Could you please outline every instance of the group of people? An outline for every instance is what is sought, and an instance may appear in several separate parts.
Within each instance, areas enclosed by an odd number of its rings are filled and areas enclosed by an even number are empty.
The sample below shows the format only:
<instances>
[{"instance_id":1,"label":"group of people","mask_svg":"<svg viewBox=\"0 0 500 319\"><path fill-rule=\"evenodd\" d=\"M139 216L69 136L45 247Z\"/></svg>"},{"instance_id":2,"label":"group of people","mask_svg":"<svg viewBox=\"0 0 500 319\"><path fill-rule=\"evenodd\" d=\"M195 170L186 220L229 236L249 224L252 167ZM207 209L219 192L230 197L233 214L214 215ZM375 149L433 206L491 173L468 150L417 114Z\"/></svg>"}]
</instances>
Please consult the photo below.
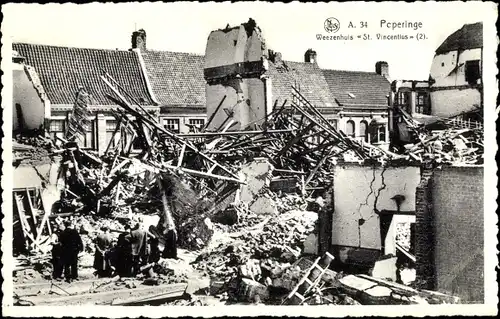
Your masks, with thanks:
<instances>
[{"instance_id":1,"label":"group of people","mask_svg":"<svg viewBox=\"0 0 500 319\"><path fill-rule=\"evenodd\" d=\"M69 220L62 224L57 231L53 233L52 244L52 258L53 270L52 277L55 279L62 279L63 271L64 269L64 278L69 282L78 279L78 254L83 251L83 243L79 233L74 227L73 223Z\"/></svg>"},{"instance_id":2,"label":"group of people","mask_svg":"<svg viewBox=\"0 0 500 319\"><path fill-rule=\"evenodd\" d=\"M149 236L149 232L142 228L140 222L126 225L125 231L120 233L116 241L113 238L108 227L102 227L101 231L95 239L95 253L93 266L98 277L108 277L117 275L121 277L128 277L135 276L141 272L141 267L159 261L160 257L167 258L177 258L176 239L176 234L170 231L165 234L165 249L161 252L159 246L159 239L155 236ZM83 244L79 234L70 221L65 221L65 228L61 228L54 235L52 254L53 270L53 279L62 279L62 271L64 268L64 276L66 280L70 282L78 279L78 254L83 251Z\"/></svg>"}]
</instances>

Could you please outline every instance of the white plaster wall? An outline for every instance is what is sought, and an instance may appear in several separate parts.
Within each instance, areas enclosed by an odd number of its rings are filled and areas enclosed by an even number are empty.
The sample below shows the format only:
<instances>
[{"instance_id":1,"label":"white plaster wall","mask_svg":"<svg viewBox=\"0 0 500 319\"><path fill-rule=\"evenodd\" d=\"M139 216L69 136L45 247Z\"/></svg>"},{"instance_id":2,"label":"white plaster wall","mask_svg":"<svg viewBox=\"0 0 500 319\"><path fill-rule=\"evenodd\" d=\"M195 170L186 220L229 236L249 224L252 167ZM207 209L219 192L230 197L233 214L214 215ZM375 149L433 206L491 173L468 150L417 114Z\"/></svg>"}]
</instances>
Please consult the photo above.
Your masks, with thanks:
<instances>
[{"instance_id":1,"label":"white plaster wall","mask_svg":"<svg viewBox=\"0 0 500 319\"><path fill-rule=\"evenodd\" d=\"M432 86L442 87L443 86L451 86L468 85L465 79L465 62L471 60L481 60L481 48L466 50L459 54L458 51L451 51L444 54L436 55L433 59L431 66L430 74L436 81ZM459 68L450 74L457 65L457 54L458 56L458 62Z\"/></svg>"},{"instance_id":2,"label":"white plaster wall","mask_svg":"<svg viewBox=\"0 0 500 319\"><path fill-rule=\"evenodd\" d=\"M13 64L14 68L13 73L13 102L12 106L13 110L13 130L18 129L18 124L16 104L18 103L21 105L25 124L28 129L36 129L44 124L45 112L45 104L41 99L29 78L24 70L22 65L17 64Z\"/></svg>"},{"instance_id":3,"label":"white plaster wall","mask_svg":"<svg viewBox=\"0 0 500 319\"><path fill-rule=\"evenodd\" d=\"M466 89L459 89L435 91L430 93L431 105L431 115L444 117L448 117L459 114L463 112L475 109L475 105L480 105L481 99L481 95L478 89L472 88L468 88Z\"/></svg>"},{"instance_id":4,"label":"white plaster wall","mask_svg":"<svg viewBox=\"0 0 500 319\"><path fill-rule=\"evenodd\" d=\"M420 179L419 167L386 168L384 172L382 168L376 168L351 165L353 166L335 166L334 171L334 207L332 231L332 245L359 247L371 249L381 249L380 224L379 217L375 212L375 199L378 198L376 206L377 210L397 210L396 203L390 198L397 194L404 195L406 199L401 206L401 211L415 211L415 192ZM366 220L363 225L357 226L360 219Z\"/></svg>"},{"instance_id":5,"label":"white plaster wall","mask_svg":"<svg viewBox=\"0 0 500 319\"><path fill-rule=\"evenodd\" d=\"M226 96L225 100L215 115L207 129L210 130L214 130L218 128L224 121L227 117L227 113L223 110L226 108L230 109L234 109L237 104L239 99L237 91L232 87L219 84L212 85L207 83L206 88L207 118L210 118L215 111L225 95Z\"/></svg>"},{"instance_id":6,"label":"white plaster wall","mask_svg":"<svg viewBox=\"0 0 500 319\"><path fill-rule=\"evenodd\" d=\"M264 83L264 81L258 78L251 78L243 80L247 83L248 91L248 97L250 101L248 116L248 123L242 123L242 125L246 125L249 123L255 123L260 125L264 122L266 115L266 89Z\"/></svg>"},{"instance_id":7,"label":"white plaster wall","mask_svg":"<svg viewBox=\"0 0 500 319\"><path fill-rule=\"evenodd\" d=\"M247 61L260 61L264 51L265 51L265 46L258 32L254 31L252 35L248 38L246 31L242 25L240 27L231 30L227 32L219 30L211 32L208 38L205 54L205 68L208 68L239 63Z\"/></svg>"},{"instance_id":8,"label":"white plaster wall","mask_svg":"<svg viewBox=\"0 0 500 319\"><path fill-rule=\"evenodd\" d=\"M44 181L40 176L40 175L47 179L46 184L56 185L57 183L58 172L60 164L59 162L55 162L51 163L30 165L21 165L17 167L13 167L14 175L15 177L13 181L13 189L24 188L41 187Z\"/></svg>"},{"instance_id":9,"label":"white plaster wall","mask_svg":"<svg viewBox=\"0 0 500 319\"><path fill-rule=\"evenodd\" d=\"M229 65L238 62L243 62L243 57L244 45L246 41L246 33L241 34L240 29L234 29L228 32L218 31L211 32L208 38L205 54L205 68L218 67L216 66ZM235 40L238 44L234 44Z\"/></svg>"}]
</instances>

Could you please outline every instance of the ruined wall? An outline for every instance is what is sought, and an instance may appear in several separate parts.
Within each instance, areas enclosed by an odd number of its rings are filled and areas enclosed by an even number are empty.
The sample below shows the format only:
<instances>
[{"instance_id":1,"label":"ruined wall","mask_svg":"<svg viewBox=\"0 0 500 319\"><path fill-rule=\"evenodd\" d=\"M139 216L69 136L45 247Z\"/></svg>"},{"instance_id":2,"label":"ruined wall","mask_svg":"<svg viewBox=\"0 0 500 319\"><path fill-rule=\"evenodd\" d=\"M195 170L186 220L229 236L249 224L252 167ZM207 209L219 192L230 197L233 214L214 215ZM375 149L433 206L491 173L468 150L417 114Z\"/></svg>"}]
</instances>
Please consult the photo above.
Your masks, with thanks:
<instances>
[{"instance_id":1,"label":"ruined wall","mask_svg":"<svg viewBox=\"0 0 500 319\"><path fill-rule=\"evenodd\" d=\"M465 77L465 65L466 61L477 60L481 61L482 55L482 49L478 48L461 51L451 51L444 54L440 54L435 56L431 65L430 76L436 81L431 87L431 92L430 96L431 102L431 115L446 117L452 116L467 111L474 109L474 105L481 105L481 95L479 90L470 86ZM432 90L435 87L442 88L449 88L445 90Z\"/></svg>"},{"instance_id":2,"label":"ruined wall","mask_svg":"<svg viewBox=\"0 0 500 319\"><path fill-rule=\"evenodd\" d=\"M27 163L12 168L14 173L13 186L12 188L15 189L34 188L41 187L43 182L47 185L57 185L58 172L60 164L57 160L56 162L38 163L31 164Z\"/></svg>"},{"instance_id":3,"label":"ruined wall","mask_svg":"<svg viewBox=\"0 0 500 319\"><path fill-rule=\"evenodd\" d=\"M430 95L431 103L431 115L446 117L455 115L475 109L475 105L479 106L481 101L481 94L479 90L475 88L464 88L460 89L432 91Z\"/></svg>"},{"instance_id":4,"label":"ruined wall","mask_svg":"<svg viewBox=\"0 0 500 319\"><path fill-rule=\"evenodd\" d=\"M222 124L227 125L229 122L228 117L238 123L232 127L231 130L240 130L246 127L250 123L256 123L261 124L267 110L265 100L265 87L264 82L260 79L255 79L249 78L247 79L236 79L223 83L206 85L207 113L208 119L215 111L216 113L208 128L211 129L218 129ZM222 105L217 111L217 107L225 96L226 96Z\"/></svg>"},{"instance_id":5,"label":"ruined wall","mask_svg":"<svg viewBox=\"0 0 500 319\"><path fill-rule=\"evenodd\" d=\"M213 118L208 127L209 130L216 130L225 126L232 120L238 124L231 126L231 130L241 130L253 123L262 124L268 111L270 110L269 103L270 99L267 95L269 88L266 84L267 79L261 77L266 71L265 61L266 51L265 43L260 30L252 19L238 27L212 31L207 41L205 59L204 76L207 82L206 86L207 118ZM219 106L225 95L223 105Z\"/></svg>"},{"instance_id":6,"label":"ruined wall","mask_svg":"<svg viewBox=\"0 0 500 319\"><path fill-rule=\"evenodd\" d=\"M432 203L435 229L434 242L435 281L437 290L459 296L463 302L469 302L484 303L484 191L483 187L484 179L483 167L444 167L443 169L434 171L432 194Z\"/></svg>"},{"instance_id":7,"label":"ruined wall","mask_svg":"<svg viewBox=\"0 0 500 319\"><path fill-rule=\"evenodd\" d=\"M44 124L45 114L45 105L24 69L23 65L17 64L13 64L14 68L13 73L13 103L12 107L13 113L13 130L18 129L18 114L16 104L20 104L25 124L27 129L37 129Z\"/></svg>"},{"instance_id":8,"label":"ruined wall","mask_svg":"<svg viewBox=\"0 0 500 319\"><path fill-rule=\"evenodd\" d=\"M354 165L339 165L334 168L334 209L332 221L332 245L336 246L340 259L344 262L371 262L375 260L356 260L360 258L376 259L381 253L382 244L381 240L380 219L375 210L397 210L396 202L390 198L396 195L404 195L406 199L401 203L400 211L415 212L415 191L420 179L420 167L391 167L385 168ZM394 219L385 244L387 253L396 251L392 244L394 235L394 223L404 221L411 222L415 216L399 216ZM352 251L359 248L372 251L373 253L361 254L357 257L353 255Z\"/></svg>"},{"instance_id":9,"label":"ruined wall","mask_svg":"<svg viewBox=\"0 0 500 319\"><path fill-rule=\"evenodd\" d=\"M431 66L430 75L436 82L432 85L437 87L448 86L453 86L468 85L465 78L465 62L472 60L481 60L481 53L482 49L478 48L476 49L472 49L461 51L459 54L458 51L451 51L444 54L439 54L434 57Z\"/></svg>"}]
</instances>

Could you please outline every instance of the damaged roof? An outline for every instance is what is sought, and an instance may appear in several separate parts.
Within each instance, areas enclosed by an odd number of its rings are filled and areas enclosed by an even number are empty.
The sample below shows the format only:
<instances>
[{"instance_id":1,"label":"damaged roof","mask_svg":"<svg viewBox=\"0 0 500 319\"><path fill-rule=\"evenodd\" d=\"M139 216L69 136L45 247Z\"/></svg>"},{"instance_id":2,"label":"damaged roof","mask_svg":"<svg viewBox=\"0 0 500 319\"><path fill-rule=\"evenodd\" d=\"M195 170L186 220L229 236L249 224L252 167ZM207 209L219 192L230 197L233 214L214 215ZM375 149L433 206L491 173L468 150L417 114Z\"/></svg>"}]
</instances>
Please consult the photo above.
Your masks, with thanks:
<instances>
[{"instance_id":1,"label":"damaged roof","mask_svg":"<svg viewBox=\"0 0 500 319\"><path fill-rule=\"evenodd\" d=\"M323 74L331 92L334 94L339 104L346 107L375 107L386 108L388 104L387 96L391 90L391 86L389 81L385 77L374 72L348 71L323 69Z\"/></svg>"},{"instance_id":2,"label":"damaged roof","mask_svg":"<svg viewBox=\"0 0 500 319\"><path fill-rule=\"evenodd\" d=\"M287 100L287 105L291 103L293 89L292 85L296 87L315 107L340 107L335 101L335 97L330 90L328 84L325 80L322 71L316 63L283 61L279 63L269 63L269 74L272 81L273 106L276 101L279 107Z\"/></svg>"},{"instance_id":3,"label":"damaged roof","mask_svg":"<svg viewBox=\"0 0 500 319\"><path fill-rule=\"evenodd\" d=\"M149 93L140 64L138 55L134 52L130 51L66 47L21 43L15 43L12 48L26 59L26 64L33 66L39 75L43 86L51 103L57 105L72 105L75 101L75 96L79 87L83 87L91 96L93 105L114 105L105 95L107 93L112 94L112 92L100 78L104 70L108 73L129 93L139 102L143 105L155 105Z\"/></svg>"},{"instance_id":4,"label":"damaged roof","mask_svg":"<svg viewBox=\"0 0 500 319\"><path fill-rule=\"evenodd\" d=\"M195 106L206 107L205 88L205 81L203 73L204 67L204 56L187 53L162 51L145 50L140 53L143 58L148 78L153 92L160 105L191 106Z\"/></svg>"},{"instance_id":5,"label":"damaged roof","mask_svg":"<svg viewBox=\"0 0 500 319\"><path fill-rule=\"evenodd\" d=\"M460 29L451 34L437 49L435 53L440 54L461 49L466 49L483 48L483 25L481 21L476 23L463 25Z\"/></svg>"}]
</instances>

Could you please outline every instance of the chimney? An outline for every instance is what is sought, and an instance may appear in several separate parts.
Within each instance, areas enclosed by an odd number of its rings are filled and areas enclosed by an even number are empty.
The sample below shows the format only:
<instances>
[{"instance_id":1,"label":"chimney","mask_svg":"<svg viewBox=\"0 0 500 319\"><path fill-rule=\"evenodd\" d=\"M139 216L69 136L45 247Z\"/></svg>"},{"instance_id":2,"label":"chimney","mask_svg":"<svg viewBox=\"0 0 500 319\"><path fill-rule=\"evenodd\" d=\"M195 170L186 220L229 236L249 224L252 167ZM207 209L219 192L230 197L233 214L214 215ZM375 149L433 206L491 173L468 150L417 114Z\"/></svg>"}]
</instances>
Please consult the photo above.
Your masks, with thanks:
<instances>
[{"instance_id":1,"label":"chimney","mask_svg":"<svg viewBox=\"0 0 500 319\"><path fill-rule=\"evenodd\" d=\"M146 49L146 33L144 29L139 29L141 30L135 31L132 34L132 49L138 49L142 51L145 51Z\"/></svg>"},{"instance_id":2,"label":"chimney","mask_svg":"<svg viewBox=\"0 0 500 319\"><path fill-rule=\"evenodd\" d=\"M383 76L388 79L389 79L389 67L387 62L383 61L377 61L375 65L375 69L376 73Z\"/></svg>"},{"instance_id":3,"label":"chimney","mask_svg":"<svg viewBox=\"0 0 500 319\"><path fill-rule=\"evenodd\" d=\"M316 51L312 50L313 49L309 49L305 52L304 59L305 57L305 62L310 63L316 63L317 65L317 55Z\"/></svg>"}]
</instances>

